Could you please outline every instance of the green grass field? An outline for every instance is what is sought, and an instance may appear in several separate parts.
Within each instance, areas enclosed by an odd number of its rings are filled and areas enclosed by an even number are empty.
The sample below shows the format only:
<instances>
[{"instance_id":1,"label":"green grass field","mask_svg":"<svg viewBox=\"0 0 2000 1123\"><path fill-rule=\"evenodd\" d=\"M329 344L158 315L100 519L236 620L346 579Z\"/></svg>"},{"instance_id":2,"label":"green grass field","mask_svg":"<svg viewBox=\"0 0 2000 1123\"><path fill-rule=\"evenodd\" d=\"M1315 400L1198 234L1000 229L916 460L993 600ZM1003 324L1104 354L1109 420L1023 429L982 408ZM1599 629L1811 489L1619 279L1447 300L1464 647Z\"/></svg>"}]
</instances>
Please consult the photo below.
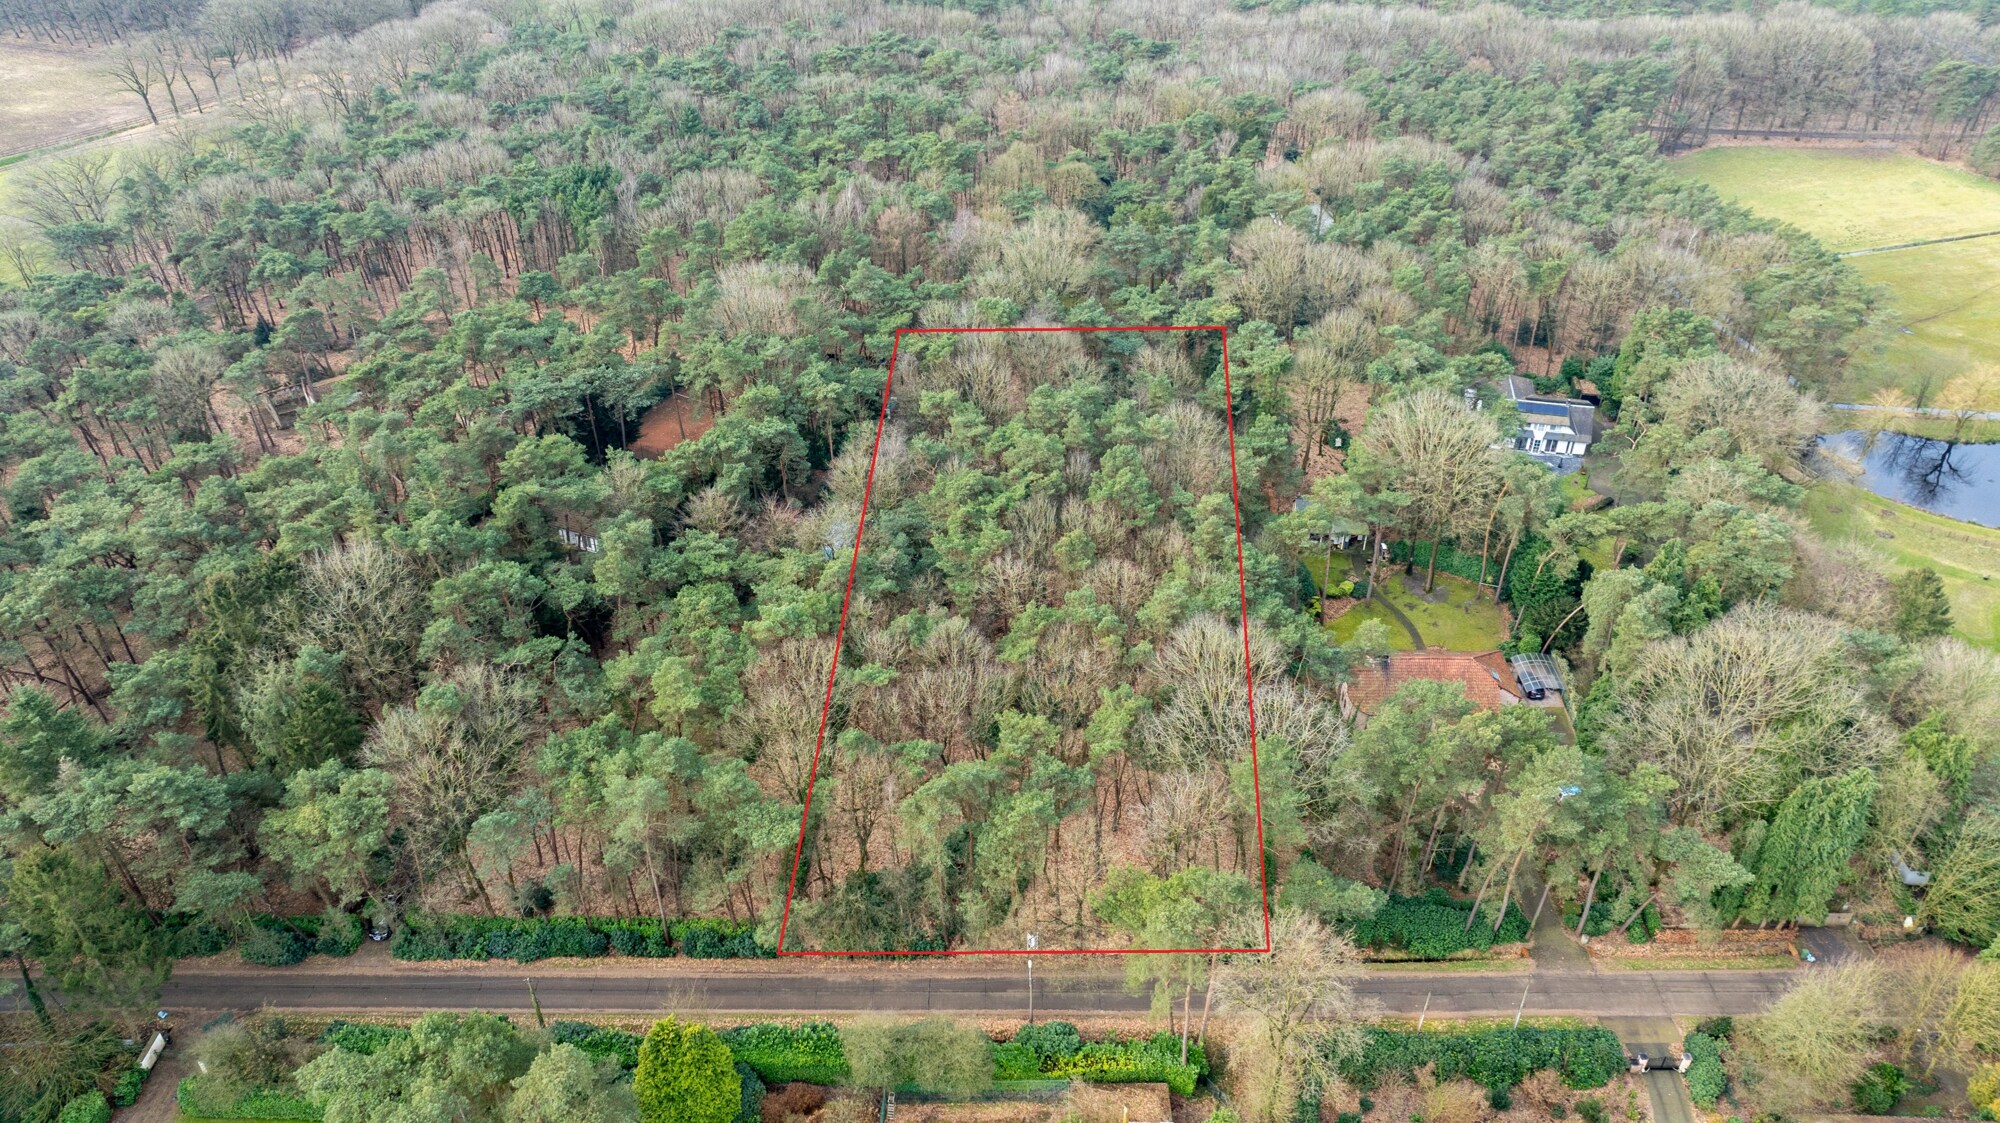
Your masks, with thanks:
<instances>
[{"instance_id":1,"label":"green grass field","mask_svg":"<svg viewBox=\"0 0 2000 1123\"><path fill-rule=\"evenodd\" d=\"M1973 644L2000 651L2000 531L1954 520L1874 496L1856 485L1830 479L1812 485L1804 503L1810 524L1819 534L1833 540L1851 540L1868 547L1881 556L1886 570L1929 565L1940 574L1958 632Z\"/></svg>"},{"instance_id":2,"label":"green grass field","mask_svg":"<svg viewBox=\"0 0 2000 1123\"><path fill-rule=\"evenodd\" d=\"M2000 230L2000 182L1913 156L1839 149L1724 147L1701 150L1675 161L1684 173L1709 184L1727 199L1810 232L1831 248L1842 252L1927 239Z\"/></svg>"},{"instance_id":3,"label":"green grass field","mask_svg":"<svg viewBox=\"0 0 2000 1123\"><path fill-rule=\"evenodd\" d=\"M1709 184L1728 199L1808 231L1834 250L1849 251L2000 229L2000 182L1913 156L1832 149L1731 147L1702 150L1675 162L1684 173ZM1898 386L1915 401L1929 401L1951 377L1974 367L2000 363L2000 236L1861 255L1847 259L1863 278L1885 288L1877 326L1829 394L1840 401L1865 401L1882 387ZM2000 409L1998 398L1981 403L1987 409Z\"/></svg>"},{"instance_id":4,"label":"green grass field","mask_svg":"<svg viewBox=\"0 0 2000 1123\"><path fill-rule=\"evenodd\" d=\"M1423 598L1416 590L1421 589L1421 575L1406 582L1399 566L1384 565L1380 571L1381 593L1409 618L1429 645L1456 651L1488 651L1506 638L1504 618L1500 609L1485 598L1476 596L1471 582L1439 573L1435 600ZM1389 610L1372 598L1336 618L1328 627L1338 643L1348 643L1364 622L1377 619L1387 627L1391 649L1405 651L1414 649L1409 633ZM1351 575L1347 557L1335 554L1333 570L1336 582L1347 580ZM1322 559L1309 557L1305 563L1317 581L1323 582Z\"/></svg>"}]
</instances>

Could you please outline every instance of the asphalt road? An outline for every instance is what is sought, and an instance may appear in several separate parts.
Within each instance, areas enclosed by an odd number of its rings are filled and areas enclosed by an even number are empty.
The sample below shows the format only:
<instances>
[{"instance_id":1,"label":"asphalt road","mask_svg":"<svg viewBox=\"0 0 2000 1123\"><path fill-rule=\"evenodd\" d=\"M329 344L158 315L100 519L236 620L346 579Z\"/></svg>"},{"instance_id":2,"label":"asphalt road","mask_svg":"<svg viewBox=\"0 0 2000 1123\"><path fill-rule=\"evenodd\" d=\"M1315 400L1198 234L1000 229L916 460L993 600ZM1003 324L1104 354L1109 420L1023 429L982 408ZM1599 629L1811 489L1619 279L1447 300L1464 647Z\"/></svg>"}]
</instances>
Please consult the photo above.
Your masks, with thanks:
<instances>
[{"instance_id":1,"label":"asphalt road","mask_svg":"<svg viewBox=\"0 0 2000 1123\"><path fill-rule=\"evenodd\" d=\"M971 1013L1025 1012L1028 994L1024 974L822 974L790 968L708 975L682 973L597 975L566 972L539 974L525 967L519 974L437 971L420 974L180 974L167 985L162 1004L169 1009L231 1010L266 1006L303 1011L338 1012L474 1009L503 1011L530 1010L529 978L544 1012L654 1013L665 1009L763 1013L936 1012ZM1783 992L1795 972L1733 971L1613 972L1572 975L1375 974L1358 987L1390 1012L1449 1014L1559 1014L1618 1016L1745 1014L1757 1011ZM1116 975L1037 980L1034 1005L1038 1014L1142 1013L1148 999L1127 993Z\"/></svg>"}]
</instances>

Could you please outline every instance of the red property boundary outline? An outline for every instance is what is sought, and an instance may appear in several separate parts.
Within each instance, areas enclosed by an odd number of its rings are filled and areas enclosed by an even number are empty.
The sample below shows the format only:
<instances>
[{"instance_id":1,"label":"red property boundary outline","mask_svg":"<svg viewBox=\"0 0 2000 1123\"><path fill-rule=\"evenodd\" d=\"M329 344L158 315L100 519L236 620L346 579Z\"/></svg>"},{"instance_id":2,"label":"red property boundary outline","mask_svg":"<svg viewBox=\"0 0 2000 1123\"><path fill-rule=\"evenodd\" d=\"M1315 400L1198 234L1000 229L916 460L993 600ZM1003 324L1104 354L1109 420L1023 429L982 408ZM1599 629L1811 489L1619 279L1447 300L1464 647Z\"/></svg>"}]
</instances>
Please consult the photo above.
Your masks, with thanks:
<instances>
[{"instance_id":1,"label":"red property boundary outline","mask_svg":"<svg viewBox=\"0 0 2000 1123\"><path fill-rule=\"evenodd\" d=\"M861 549L873 479L891 393L900 341L904 335L1058 332L1180 332L1213 331L1221 333L1221 364L1225 386L1225 402L1234 402L1227 357L1228 331L1227 325L1124 325L1094 326L898 328L894 333L873 448L857 525L819 727L775 952L778 957L989 956L1266 953L1272 950L1267 866L1265 859L1253 678L1251 671L1247 597L1233 413L1225 408L1239 575L1239 607L1245 662L1251 760L1260 882L1260 904L1265 940L1261 947L1225 948L1159 948L888 950L839 951L827 950L786 950L784 944L801 861L818 766L831 707L851 595Z\"/></svg>"}]
</instances>

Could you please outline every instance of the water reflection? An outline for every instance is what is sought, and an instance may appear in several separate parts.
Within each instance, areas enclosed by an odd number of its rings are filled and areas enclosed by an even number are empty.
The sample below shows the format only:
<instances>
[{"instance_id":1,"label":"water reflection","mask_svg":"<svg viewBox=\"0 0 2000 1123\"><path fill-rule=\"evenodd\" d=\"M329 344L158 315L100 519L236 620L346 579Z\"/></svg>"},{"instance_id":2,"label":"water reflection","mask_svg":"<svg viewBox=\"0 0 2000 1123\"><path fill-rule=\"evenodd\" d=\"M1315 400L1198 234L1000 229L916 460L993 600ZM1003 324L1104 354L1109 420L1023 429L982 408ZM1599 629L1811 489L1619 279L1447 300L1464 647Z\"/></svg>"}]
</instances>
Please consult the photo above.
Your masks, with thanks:
<instances>
[{"instance_id":1,"label":"water reflection","mask_svg":"<svg viewBox=\"0 0 2000 1123\"><path fill-rule=\"evenodd\" d=\"M1890 432L1873 433L1851 429L1821 438L1821 448L1858 471L1857 482L1877 495L1948 516L1989 526L2000 526L2000 443L1957 443Z\"/></svg>"}]
</instances>

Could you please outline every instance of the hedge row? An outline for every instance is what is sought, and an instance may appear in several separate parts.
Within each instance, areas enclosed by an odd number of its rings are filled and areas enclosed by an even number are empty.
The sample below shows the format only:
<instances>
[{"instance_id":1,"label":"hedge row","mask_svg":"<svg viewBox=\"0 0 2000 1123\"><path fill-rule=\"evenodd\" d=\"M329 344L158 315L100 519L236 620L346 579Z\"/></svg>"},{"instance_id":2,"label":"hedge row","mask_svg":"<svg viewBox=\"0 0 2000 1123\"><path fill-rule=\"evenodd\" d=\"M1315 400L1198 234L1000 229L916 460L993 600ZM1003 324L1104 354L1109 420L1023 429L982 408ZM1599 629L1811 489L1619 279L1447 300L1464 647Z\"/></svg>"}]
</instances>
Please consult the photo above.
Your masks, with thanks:
<instances>
[{"instance_id":1,"label":"hedge row","mask_svg":"<svg viewBox=\"0 0 2000 1123\"><path fill-rule=\"evenodd\" d=\"M849 1073L838 1029L830 1023L812 1021L795 1027L769 1023L745 1025L722 1031L719 1036L731 1049L736 1059L747 1064L769 1083L797 1081L823 1085L836 1085L846 1081Z\"/></svg>"},{"instance_id":2,"label":"hedge row","mask_svg":"<svg viewBox=\"0 0 2000 1123\"><path fill-rule=\"evenodd\" d=\"M662 958L677 954L697 958L766 958L774 953L756 941L752 926L713 918L676 921L666 930L656 918L517 918L451 914L411 914L404 919L391 942L392 955L402 960L507 959L524 962L556 957L596 957L612 954L631 957Z\"/></svg>"},{"instance_id":3,"label":"hedge row","mask_svg":"<svg viewBox=\"0 0 2000 1123\"><path fill-rule=\"evenodd\" d=\"M223 1119L309 1121L316 1123L323 1118L322 1110L304 1098L273 1092L256 1092L233 1098L222 1085L212 1083L205 1075L195 1074L182 1079L176 1090L176 1103L183 1114L204 1119Z\"/></svg>"},{"instance_id":4,"label":"hedge row","mask_svg":"<svg viewBox=\"0 0 2000 1123\"><path fill-rule=\"evenodd\" d=\"M1209 1071L1206 1056L1198 1044L1190 1044L1188 1064L1179 1063L1179 1039L1171 1034L1113 1042L1085 1043L1073 1025L1060 1021L1022 1028L1009 1043L994 1046L996 1079L1007 1081L1069 1079L1100 1083L1163 1082L1182 1095L1191 1094L1197 1080ZM830 1022L812 1022L794 1026L761 1022L720 1030L718 1035L735 1057L766 1083L802 1082L823 1085L842 1085L850 1078L839 1032ZM574 1021L557 1021L549 1027L553 1039L574 1045L596 1059L613 1059L627 1069L636 1067L641 1035ZM366 1052L400 1030L334 1023L321 1040Z\"/></svg>"},{"instance_id":5,"label":"hedge row","mask_svg":"<svg viewBox=\"0 0 2000 1123\"><path fill-rule=\"evenodd\" d=\"M996 1079L1006 1081L1046 1079L1072 1079L1096 1083L1163 1082L1180 1095L1190 1095L1197 1080L1209 1070L1205 1054L1198 1044L1190 1043L1187 1064L1180 1063L1180 1039L1169 1033L1114 1042L1085 1043L1072 1023L1055 1021L1022 1028L1008 1043L994 1047Z\"/></svg>"},{"instance_id":6,"label":"hedge row","mask_svg":"<svg viewBox=\"0 0 2000 1123\"><path fill-rule=\"evenodd\" d=\"M246 962L268 966L290 966L313 954L344 957L356 951L365 938L362 920L347 913L282 917L262 913L252 917L249 926L240 932L185 914L170 915L166 921L170 949L176 958L193 958L217 955L235 945Z\"/></svg>"},{"instance_id":7,"label":"hedge row","mask_svg":"<svg viewBox=\"0 0 2000 1123\"><path fill-rule=\"evenodd\" d=\"M1342 1077L1364 1089L1376 1088L1384 1077L1397 1073L1408 1077L1427 1064L1435 1065L1434 1075L1439 1082L1465 1077L1490 1089L1509 1090L1534 1072L1554 1069L1569 1088L1599 1088L1625 1068L1625 1055L1616 1035L1600 1027L1573 1029L1520 1028L1448 1032L1425 1032L1365 1028L1363 1049L1338 1064Z\"/></svg>"},{"instance_id":8,"label":"hedge row","mask_svg":"<svg viewBox=\"0 0 2000 1123\"><path fill-rule=\"evenodd\" d=\"M1418 897L1392 896L1374 915L1353 924L1353 938L1357 944L1370 950L1401 949L1421 959L1445 959L1467 950L1488 950L1497 943L1512 943L1527 938L1528 920L1510 900L1498 932L1484 914L1468 919L1473 903L1454 900L1442 888L1435 888Z\"/></svg>"}]
</instances>

